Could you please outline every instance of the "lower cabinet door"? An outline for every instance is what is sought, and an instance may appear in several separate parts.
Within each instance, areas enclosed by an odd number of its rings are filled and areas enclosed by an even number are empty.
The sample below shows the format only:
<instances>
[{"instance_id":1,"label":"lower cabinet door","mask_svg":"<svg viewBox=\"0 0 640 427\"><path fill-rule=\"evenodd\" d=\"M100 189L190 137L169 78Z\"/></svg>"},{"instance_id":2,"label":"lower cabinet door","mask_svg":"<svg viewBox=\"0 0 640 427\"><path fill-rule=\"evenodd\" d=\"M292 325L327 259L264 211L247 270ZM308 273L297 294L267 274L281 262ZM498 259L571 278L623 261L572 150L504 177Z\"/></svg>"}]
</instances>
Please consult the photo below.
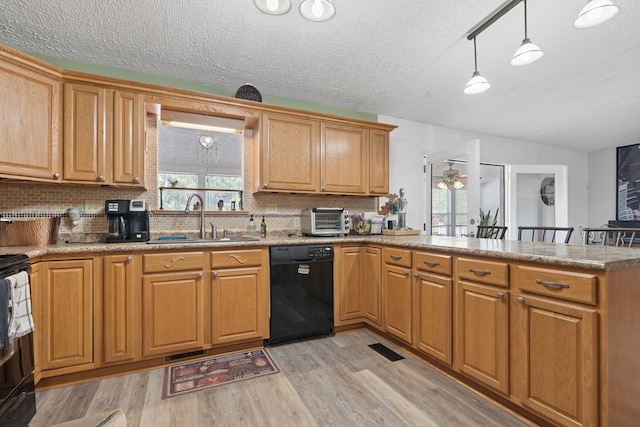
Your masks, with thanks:
<instances>
[{"instance_id":1,"label":"lower cabinet door","mask_svg":"<svg viewBox=\"0 0 640 427\"><path fill-rule=\"evenodd\" d=\"M143 356L147 357L200 349L204 348L204 327L205 323L204 306L204 289L202 272L186 272L143 276Z\"/></svg>"},{"instance_id":2,"label":"lower cabinet door","mask_svg":"<svg viewBox=\"0 0 640 427\"><path fill-rule=\"evenodd\" d=\"M386 265L383 278L385 309L383 320L385 331L410 344L412 343L412 278L409 269L402 267Z\"/></svg>"},{"instance_id":3,"label":"lower cabinet door","mask_svg":"<svg viewBox=\"0 0 640 427\"><path fill-rule=\"evenodd\" d=\"M107 255L103 257L103 338L103 359L104 363L130 362L140 358L140 351L139 328L140 305L139 280L136 285L134 275L134 264L133 255L122 254L124 255Z\"/></svg>"},{"instance_id":4,"label":"lower cabinet door","mask_svg":"<svg viewBox=\"0 0 640 427\"><path fill-rule=\"evenodd\" d=\"M40 263L40 288L36 295L41 299L39 314L40 324L35 325L36 329L40 329L41 349L40 366L42 370L70 367L91 364L94 360L93 350L94 346L93 319L94 300L93 287L93 261L89 259L79 260L53 261Z\"/></svg>"},{"instance_id":5,"label":"lower cabinet door","mask_svg":"<svg viewBox=\"0 0 640 427\"><path fill-rule=\"evenodd\" d=\"M517 380L514 389L522 406L550 420L554 425L565 426L598 426L598 327L597 314L595 310L545 298L528 295L521 295L512 303L514 330L512 348Z\"/></svg>"},{"instance_id":6,"label":"lower cabinet door","mask_svg":"<svg viewBox=\"0 0 640 427\"><path fill-rule=\"evenodd\" d=\"M416 348L451 366L452 360L452 278L420 273L416 273L416 293L415 298L417 302L415 315L419 319L415 322L416 328L416 334L415 344Z\"/></svg>"},{"instance_id":7,"label":"lower cabinet door","mask_svg":"<svg viewBox=\"0 0 640 427\"><path fill-rule=\"evenodd\" d=\"M482 384L504 394L508 394L509 390L509 316L508 291L502 288L477 284L464 281L458 281L456 295L456 332L455 336L454 365L455 369Z\"/></svg>"},{"instance_id":8,"label":"lower cabinet door","mask_svg":"<svg viewBox=\"0 0 640 427\"><path fill-rule=\"evenodd\" d=\"M263 277L265 269L259 268L232 269L228 270L221 269L213 272L212 291L212 344L219 344L230 343L253 339L267 338L266 332L268 321L267 305L268 295L267 284Z\"/></svg>"}]
</instances>

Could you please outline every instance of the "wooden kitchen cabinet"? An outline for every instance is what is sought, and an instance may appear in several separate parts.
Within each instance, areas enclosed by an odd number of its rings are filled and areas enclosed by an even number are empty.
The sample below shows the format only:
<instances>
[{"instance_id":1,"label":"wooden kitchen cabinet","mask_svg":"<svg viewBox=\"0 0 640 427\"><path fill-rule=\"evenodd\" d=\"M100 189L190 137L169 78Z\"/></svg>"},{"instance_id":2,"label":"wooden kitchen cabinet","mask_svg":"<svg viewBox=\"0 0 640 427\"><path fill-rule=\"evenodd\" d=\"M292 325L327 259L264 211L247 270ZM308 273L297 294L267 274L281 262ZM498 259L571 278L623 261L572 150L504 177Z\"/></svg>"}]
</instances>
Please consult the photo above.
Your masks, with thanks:
<instances>
[{"instance_id":1,"label":"wooden kitchen cabinet","mask_svg":"<svg viewBox=\"0 0 640 427\"><path fill-rule=\"evenodd\" d=\"M40 322L34 326L39 331L40 367L43 371L61 368L68 368L65 373L94 368L94 294L93 259L69 259L71 260L51 261L39 263L39 288L34 297L39 299L38 316ZM43 372L43 377L48 375Z\"/></svg>"},{"instance_id":2,"label":"wooden kitchen cabinet","mask_svg":"<svg viewBox=\"0 0 640 427\"><path fill-rule=\"evenodd\" d=\"M453 315L453 295L452 256L422 252L414 252L413 256L415 264L415 294L414 301L415 331L414 346L419 350L443 362L448 365L452 365Z\"/></svg>"},{"instance_id":3,"label":"wooden kitchen cabinet","mask_svg":"<svg viewBox=\"0 0 640 427\"><path fill-rule=\"evenodd\" d=\"M375 129L369 130L369 165L368 163L369 177L368 190L370 195L380 195L385 196L389 194L389 132Z\"/></svg>"},{"instance_id":4,"label":"wooden kitchen cabinet","mask_svg":"<svg viewBox=\"0 0 640 427\"><path fill-rule=\"evenodd\" d=\"M268 263L268 251L264 249L255 249L239 250L212 251L211 256L212 278L211 309L212 344L227 344L254 339L263 339L268 338L268 304L269 296L267 267Z\"/></svg>"},{"instance_id":5,"label":"wooden kitchen cabinet","mask_svg":"<svg viewBox=\"0 0 640 427\"><path fill-rule=\"evenodd\" d=\"M175 253L152 253L142 255L142 285L143 295L142 318L142 357L149 357L202 349L205 345L205 326L208 322L209 304L205 304L204 252L177 252Z\"/></svg>"},{"instance_id":6,"label":"wooden kitchen cabinet","mask_svg":"<svg viewBox=\"0 0 640 427\"><path fill-rule=\"evenodd\" d=\"M62 85L60 81L60 72L42 62L0 45L0 105L2 105L2 126L0 126L0 141L2 141L2 154L0 158L0 177L42 181L59 182L62 173L60 152L62 124Z\"/></svg>"},{"instance_id":7,"label":"wooden kitchen cabinet","mask_svg":"<svg viewBox=\"0 0 640 427\"><path fill-rule=\"evenodd\" d=\"M364 280L363 285L365 298L364 305L364 315L366 320L375 327L382 327L382 262L382 249L378 247L372 247L368 246L364 248Z\"/></svg>"},{"instance_id":8,"label":"wooden kitchen cabinet","mask_svg":"<svg viewBox=\"0 0 640 427\"><path fill-rule=\"evenodd\" d=\"M411 272L411 251L409 250L388 247L383 249L384 260L383 271L383 296L384 306L383 325L385 331L412 345L412 303L413 293L412 286L413 282Z\"/></svg>"},{"instance_id":9,"label":"wooden kitchen cabinet","mask_svg":"<svg viewBox=\"0 0 640 427\"><path fill-rule=\"evenodd\" d=\"M596 275L521 266L516 266L514 273L513 287L520 290L511 303L512 335L511 345L513 394L522 406L560 426L598 426L598 344L598 313L591 305L596 303L595 296L597 281Z\"/></svg>"},{"instance_id":10,"label":"wooden kitchen cabinet","mask_svg":"<svg viewBox=\"0 0 640 427\"><path fill-rule=\"evenodd\" d=\"M103 260L103 359L104 364L127 362L139 360L141 355L140 340L141 309L140 282L134 271L135 260L133 254L120 254L116 255L104 255Z\"/></svg>"},{"instance_id":11,"label":"wooden kitchen cabinet","mask_svg":"<svg viewBox=\"0 0 640 427\"><path fill-rule=\"evenodd\" d=\"M380 128L362 123L345 123L319 117L313 117L264 112L262 116L260 138L254 140L254 152L257 157L257 166L254 171L254 191L314 193L352 195L388 195L389 155L389 132L395 127L379 124Z\"/></svg>"},{"instance_id":12,"label":"wooden kitchen cabinet","mask_svg":"<svg viewBox=\"0 0 640 427\"><path fill-rule=\"evenodd\" d=\"M340 294L340 310L339 317L342 322L347 322L354 319L360 321L365 316L365 292L364 288L365 284L365 248L360 246L348 247L349 246L340 248L339 272Z\"/></svg>"},{"instance_id":13,"label":"wooden kitchen cabinet","mask_svg":"<svg viewBox=\"0 0 640 427\"><path fill-rule=\"evenodd\" d=\"M262 117L261 132L261 139L259 147L260 171L256 190L275 191L308 192L312 193L318 191L320 175L319 166L320 151L319 136L319 121L274 113L264 113Z\"/></svg>"},{"instance_id":14,"label":"wooden kitchen cabinet","mask_svg":"<svg viewBox=\"0 0 640 427\"><path fill-rule=\"evenodd\" d=\"M145 122L144 99L143 95L132 92L121 91L99 86L74 83L64 83L64 180L68 181L102 185L144 186L144 136Z\"/></svg>"},{"instance_id":15,"label":"wooden kitchen cabinet","mask_svg":"<svg viewBox=\"0 0 640 427\"><path fill-rule=\"evenodd\" d=\"M320 191L335 194L347 194L362 195L367 194L368 176L369 171L368 162L368 129L362 127L326 122L321 122L321 182Z\"/></svg>"},{"instance_id":16,"label":"wooden kitchen cabinet","mask_svg":"<svg viewBox=\"0 0 640 427\"><path fill-rule=\"evenodd\" d=\"M508 264L472 258L457 258L455 308L454 369L505 395L509 393L509 309Z\"/></svg>"}]
</instances>

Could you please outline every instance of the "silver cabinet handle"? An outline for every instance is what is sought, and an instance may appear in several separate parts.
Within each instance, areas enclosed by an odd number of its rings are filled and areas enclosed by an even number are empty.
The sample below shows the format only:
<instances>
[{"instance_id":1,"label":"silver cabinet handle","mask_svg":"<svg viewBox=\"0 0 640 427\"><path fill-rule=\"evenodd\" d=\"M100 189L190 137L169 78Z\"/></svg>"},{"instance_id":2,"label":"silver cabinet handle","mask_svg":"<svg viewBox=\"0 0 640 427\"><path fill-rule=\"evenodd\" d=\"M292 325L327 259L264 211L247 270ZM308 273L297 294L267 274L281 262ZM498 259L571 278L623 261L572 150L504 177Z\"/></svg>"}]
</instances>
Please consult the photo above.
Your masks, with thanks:
<instances>
[{"instance_id":1,"label":"silver cabinet handle","mask_svg":"<svg viewBox=\"0 0 640 427\"><path fill-rule=\"evenodd\" d=\"M557 288L566 289L570 288L570 285L565 283L561 283L546 281L538 279L536 279L535 283L543 286Z\"/></svg>"},{"instance_id":2,"label":"silver cabinet handle","mask_svg":"<svg viewBox=\"0 0 640 427\"><path fill-rule=\"evenodd\" d=\"M127 256L125 260L125 262L129 263L130 262L133 260L132 256Z\"/></svg>"},{"instance_id":3,"label":"silver cabinet handle","mask_svg":"<svg viewBox=\"0 0 640 427\"><path fill-rule=\"evenodd\" d=\"M200 278L204 277L203 276L203 273L201 272L199 272L197 277Z\"/></svg>"},{"instance_id":4,"label":"silver cabinet handle","mask_svg":"<svg viewBox=\"0 0 640 427\"><path fill-rule=\"evenodd\" d=\"M415 272L417 273L414 273L414 277L417 278L421 277L420 276L419 273Z\"/></svg>"},{"instance_id":5,"label":"silver cabinet handle","mask_svg":"<svg viewBox=\"0 0 640 427\"><path fill-rule=\"evenodd\" d=\"M60 174L56 172L56 173L53 174L53 178L55 179L59 179L60 178Z\"/></svg>"},{"instance_id":6,"label":"silver cabinet handle","mask_svg":"<svg viewBox=\"0 0 640 427\"><path fill-rule=\"evenodd\" d=\"M404 276L407 277L409 276L409 272L405 270L404 272Z\"/></svg>"},{"instance_id":7,"label":"silver cabinet handle","mask_svg":"<svg viewBox=\"0 0 640 427\"><path fill-rule=\"evenodd\" d=\"M430 267L436 267L440 265L441 264L437 262L427 261L423 261L424 264Z\"/></svg>"},{"instance_id":8,"label":"silver cabinet handle","mask_svg":"<svg viewBox=\"0 0 640 427\"><path fill-rule=\"evenodd\" d=\"M212 276L213 278L217 278L218 276L218 272L216 271L212 271Z\"/></svg>"},{"instance_id":9,"label":"silver cabinet handle","mask_svg":"<svg viewBox=\"0 0 640 427\"><path fill-rule=\"evenodd\" d=\"M324 191L326 191L326 187L324 185L321 190Z\"/></svg>"},{"instance_id":10,"label":"silver cabinet handle","mask_svg":"<svg viewBox=\"0 0 640 427\"><path fill-rule=\"evenodd\" d=\"M140 181L139 177L135 176L134 176L132 180L132 182L137 184L137 183L141 182Z\"/></svg>"},{"instance_id":11,"label":"silver cabinet handle","mask_svg":"<svg viewBox=\"0 0 640 427\"><path fill-rule=\"evenodd\" d=\"M504 299L505 295L503 292L498 292L497 297L499 299Z\"/></svg>"},{"instance_id":12,"label":"silver cabinet handle","mask_svg":"<svg viewBox=\"0 0 640 427\"><path fill-rule=\"evenodd\" d=\"M520 296L519 297L518 296L516 300L519 304L523 304L525 301L524 297Z\"/></svg>"},{"instance_id":13,"label":"silver cabinet handle","mask_svg":"<svg viewBox=\"0 0 640 427\"><path fill-rule=\"evenodd\" d=\"M478 275L483 276L490 275L491 273L490 271L475 269L471 269L471 267L468 271Z\"/></svg>"},{"instance_id":14,"label":"silver cabinet handle","mask_svg":"<svg viewBox=\"0 0 640 427\"><path fill-rule=\"evenodd\" d=\"M373 188L371 188L370 191L372 193L376 190Z\"/></svg>"},{"instance_id":15,"label":"silver cabinet handle","mask_svg":"<svg viewBox=\"0 0 640 427\"><path fill-rule=\"evenodd\" d=\"M105 179L104 175L101 174L96 177L97 181L98 181L102 182L106 180Z\"/></svg>"},{"instance_id":16,"label":"silver cabinet handle","mask_svg":"<svg viewBox=\"0 0 640 427\"><path fill-rule=\"evenodd\" d=\"M266 181L263 185L263 188L268 188L268 184Z\"/></svg>"},{"instance_id":17,"label":"silver cabinet handle","mask_svg":"<svg viewBox=\"0 0 640 427\"><path fill-rule=\"evenodd\" d=\"M397 261L398 260L402 259L403 258L402 256L392 255L391 254L391 258Z\"/></svg>"}]
</instances>

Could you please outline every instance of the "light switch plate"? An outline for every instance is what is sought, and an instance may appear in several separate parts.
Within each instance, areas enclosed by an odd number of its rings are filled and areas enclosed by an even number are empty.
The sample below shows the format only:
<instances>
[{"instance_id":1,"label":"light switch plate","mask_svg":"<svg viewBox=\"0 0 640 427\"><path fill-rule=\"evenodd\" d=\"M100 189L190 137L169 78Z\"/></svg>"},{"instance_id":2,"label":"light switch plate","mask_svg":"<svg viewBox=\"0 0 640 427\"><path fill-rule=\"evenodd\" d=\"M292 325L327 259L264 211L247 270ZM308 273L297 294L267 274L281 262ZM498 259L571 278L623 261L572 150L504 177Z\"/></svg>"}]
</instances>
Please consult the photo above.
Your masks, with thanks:
<instances>
[{"instance_id":1,"label":"light switch plate","mask_svg":"<svg viewBox=\"0 0 640 427\"><path fill-rule=\"evenodd\" d=\"M104 214L104 201L98 200L87 200L85 201L84 212L86 214Z\"/></svg>"},{"instance_id":2,"label":"light switch plate","mask_svg":"<svg viewBox=\"0 0 640 427\"><path fill-rule=\"evenodd\" d=\"M278 210L277 204L267 204L266 214L275 214L279 211Z\"/></svg>"}]
</instances>

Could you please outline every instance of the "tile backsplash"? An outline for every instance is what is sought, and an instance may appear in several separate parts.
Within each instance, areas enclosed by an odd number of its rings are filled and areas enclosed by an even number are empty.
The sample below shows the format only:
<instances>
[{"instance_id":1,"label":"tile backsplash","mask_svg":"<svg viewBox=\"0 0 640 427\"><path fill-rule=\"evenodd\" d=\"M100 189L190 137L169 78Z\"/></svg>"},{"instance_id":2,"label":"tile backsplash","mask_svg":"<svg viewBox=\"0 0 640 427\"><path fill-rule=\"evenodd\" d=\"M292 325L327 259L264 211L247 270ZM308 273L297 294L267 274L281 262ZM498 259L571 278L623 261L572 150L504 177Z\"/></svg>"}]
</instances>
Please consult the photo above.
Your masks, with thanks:
<instances>
[{"instance_id":1,"label":"tile backsplash","mask_svg":"<svg viewBox=\"0 0 640 427\"><path fill-rule=\"evenodd\" d=\"M198 233L200 213L162 213L156 210L158 205L157 160L157 116L149 115L147 119L147 142L146 189L121 189L83 185L22 183L0 180L0 213L3 217L15 220L62 216L58 241L102 241L106 233L106 216L102 213L88 213L88 207L99 203L103 206L107 199L146 199L151 209L150 225L152 234L173 233ZM253 215L258 225L263 215L266 219L268 233L281 234L299 233L299 220L301 209L308 207L343 207L353 212L372 211L379 209L378 198L322 195L317 196L294 194L266 193L252 194L251 188L252 166L252 146L250 137L244 137L244 210ZM249 214L215 213L206 214L206 222L215 224L219 231L228 230L232 233L243 233L249 220ZM79 208L83 215L80 222L75 228L65 215L68 208Z\"/></svg>"}]
</instances>

